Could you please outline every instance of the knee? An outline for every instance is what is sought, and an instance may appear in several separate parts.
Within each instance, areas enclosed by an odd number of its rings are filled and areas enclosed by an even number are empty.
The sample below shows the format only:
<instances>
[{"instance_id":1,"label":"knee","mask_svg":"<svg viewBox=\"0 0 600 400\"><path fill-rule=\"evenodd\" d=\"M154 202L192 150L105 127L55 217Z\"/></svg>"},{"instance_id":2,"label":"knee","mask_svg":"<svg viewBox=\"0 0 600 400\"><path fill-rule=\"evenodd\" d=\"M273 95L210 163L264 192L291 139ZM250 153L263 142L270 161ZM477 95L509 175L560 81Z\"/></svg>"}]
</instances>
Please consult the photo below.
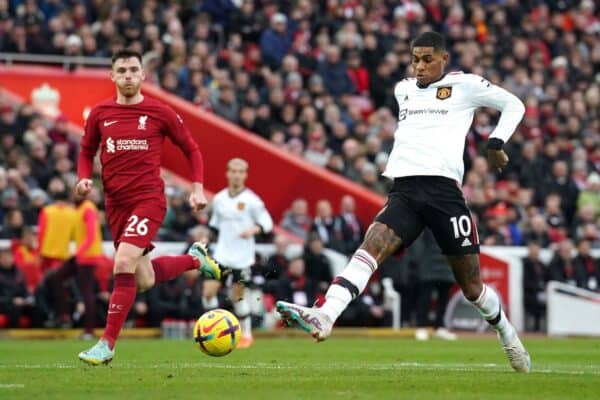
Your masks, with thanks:
<instances>
[{"instance_id":1,"label":"knee","mask_svg":"<svg viewBox=\"0 0 600 400\"><path fill-rule=\"evenodd\" d=\"M135 269L136 259L133 257L125 255L120 255L115 258L114 267L114 274L125 273L134 273Z\"/></svg>"},{"instance_id":2,"label":"knee","mask_svg":"<svg viewBox=\"0 0 600 400\"><path fill-rule=\"evenodd\" d=\"M232 300L235 302L239 301L243 299L244 289L242 288L244 287L239 284L233 284L232 287L232 293L231 291L232 296Z\"/></svg>"},{"instance_id":3,"label":"knee","mask_svg":"<svg viewBox=\"0 0 600 400\"><path fill-rule=\"evenodd\" d=\"M217 295L218 292L220 287L220 282L216 280L208 280L208 279L203 281L203 296L208 299L210 299Z\"/></svg>"},{"instance_id":4,"label":"knee","mask_svg":"<svg viewBox=\"0 0 600 400\"><path fill-rule=\"evenodd\" d=\"M463 294L468 300L472 302L478 299L481 294L483 288L481 282L468 282L461 287Z\"/></svg>"},{"instance_id":5,"label":"knee","mask_svg":"<svg viewBox=\"0 0 600 400\"><path fill-rule=\"evenodd\" d=\"M138 277L136 280L137 289L138 293L142 293L152 288L155 284L154 277Z\"/></svg>"}]
</instances>

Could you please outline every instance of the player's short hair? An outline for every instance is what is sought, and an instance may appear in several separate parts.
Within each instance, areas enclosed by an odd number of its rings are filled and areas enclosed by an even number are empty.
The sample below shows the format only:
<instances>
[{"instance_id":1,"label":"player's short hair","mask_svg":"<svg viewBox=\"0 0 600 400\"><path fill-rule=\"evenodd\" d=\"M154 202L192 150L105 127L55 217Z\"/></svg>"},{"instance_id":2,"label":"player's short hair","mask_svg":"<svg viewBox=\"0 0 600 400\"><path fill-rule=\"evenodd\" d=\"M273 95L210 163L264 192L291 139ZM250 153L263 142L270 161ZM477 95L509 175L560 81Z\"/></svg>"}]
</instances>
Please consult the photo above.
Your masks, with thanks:
<instances>
[{"instance_id":1,"label":"player's short hair","mask_svg":"<svg viewBox=\"0 0 600 400\"><path fill-rule=\"evenodd\" d=\"M228 161L227 166L228 170L232 165L238 165L242 167L247 171L249 166L247 161L241 158L233 158Z\"/></svg>"},{"instance_id":2,"label":"player's short hair","mask_svg":"<svg viewBox=\"0 0 600 400\"><path fill-rule=\"evenodd\" d=\"M134 50L125 48L123 49L118 50L113 54L112 59L112 64L113 66L115 62L120 59L137 58L139 61L141 65L142 63L142 57L140 53Z\"/></svg>"},{"instance_id":3,"label":"player's short hair","mask_svg":"<svg viewBox=\"0 0 600 400\"><path fill-rule=\"evenodd\" d=\"M443 35L437 32L432 31L428 31L420 34L415 39L412 44L412 48L417 47L433 47L435 51L446 51L446 44L445 39Z\"/></svg>"}]
</instances>

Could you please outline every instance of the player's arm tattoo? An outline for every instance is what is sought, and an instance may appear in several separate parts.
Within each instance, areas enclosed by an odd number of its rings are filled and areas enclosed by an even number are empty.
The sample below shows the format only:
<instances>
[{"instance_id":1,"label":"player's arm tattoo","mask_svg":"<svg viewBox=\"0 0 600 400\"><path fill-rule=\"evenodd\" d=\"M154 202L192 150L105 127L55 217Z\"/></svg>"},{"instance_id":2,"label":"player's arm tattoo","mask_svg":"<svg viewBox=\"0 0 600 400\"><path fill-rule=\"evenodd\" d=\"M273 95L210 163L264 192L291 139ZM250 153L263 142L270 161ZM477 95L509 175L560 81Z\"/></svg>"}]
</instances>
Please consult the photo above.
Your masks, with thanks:
<instances>
[{"instance_id":1,"label":"player's arm tattoo","mask_svg":"<svg viewBox=\"0 0 600 400\"><path fill-rule=\"evenodd\" d=\"M360 248L366 251L374 257L379 264L399 249L402 244L402 240L397 236L393 230L384 224L375 221L369 228L365 236L365 238Z\"/></svg>"}]
</instances>

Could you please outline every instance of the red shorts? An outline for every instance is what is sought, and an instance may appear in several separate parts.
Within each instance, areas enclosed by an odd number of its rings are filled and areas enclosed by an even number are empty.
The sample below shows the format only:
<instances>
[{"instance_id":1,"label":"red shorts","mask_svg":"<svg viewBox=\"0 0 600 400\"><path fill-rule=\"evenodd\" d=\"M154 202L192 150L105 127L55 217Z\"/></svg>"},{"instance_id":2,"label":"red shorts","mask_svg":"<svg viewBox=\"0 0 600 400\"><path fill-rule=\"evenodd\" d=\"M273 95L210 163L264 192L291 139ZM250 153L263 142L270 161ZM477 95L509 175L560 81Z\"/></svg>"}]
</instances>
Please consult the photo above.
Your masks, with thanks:
<instances>
[{"instance_id":1,"label":"red shorts","mask_svg":"<svg viewBox=\"0 0 600 400\"><path fill-rule=\"evenodd\" d=\"M113 238L115 249L117 249L120 242L126 242L141 248L145 249L145 254L151 251L155 247L151 242L162 224L166 211L166 207L164 199L162 200L149 200L126 204L111 204L106 206L106 213L108 222Z\"/></svg>"},{"instance_id":2,"label":"red shorts","mask_svg":"<svg viewBox=\"0 0 600 400\"><path fill-rule=\"evenodd\" d=\"M40 268L43 274L50 270L57 269L64 264L67 260L63 259L44 257L42 255L41 259L41 263Z\"/></svg>"}]
</instances>

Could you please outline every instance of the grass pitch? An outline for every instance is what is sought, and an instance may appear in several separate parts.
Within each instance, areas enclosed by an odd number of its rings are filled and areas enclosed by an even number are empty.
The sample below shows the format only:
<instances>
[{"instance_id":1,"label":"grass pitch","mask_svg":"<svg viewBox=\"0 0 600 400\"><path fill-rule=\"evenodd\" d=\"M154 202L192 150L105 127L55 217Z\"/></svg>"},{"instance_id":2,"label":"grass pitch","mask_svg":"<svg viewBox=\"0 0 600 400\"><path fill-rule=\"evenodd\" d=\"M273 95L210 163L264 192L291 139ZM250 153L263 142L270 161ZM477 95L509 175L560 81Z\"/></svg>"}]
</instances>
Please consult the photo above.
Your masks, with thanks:
<instances>
[{"instance_id":1,"label":"grass pitch","mask_svg":"<svg viewBox=\"0 0 600 400\"><path fill-rule=\"evenodd\" d=\"M448 342L435 341L419 342L408 339L360 339L335 337L318 345L302 338L257 339L253 348L245 350L238 350L223 358L212 358L204 355L188 341L152 340L120 340L114 361L109 366L88 367L76 359L77 353L93 343L72 340L54 341L0 341L0 399L145 399L276 399L281 400L304 399L547 399L598 399L600 395L600 340L584 339L531 339L523 341L532 355L533 372L529 375L513 373L496 340L489 337Z\"/></svg>"}]
</instances>

